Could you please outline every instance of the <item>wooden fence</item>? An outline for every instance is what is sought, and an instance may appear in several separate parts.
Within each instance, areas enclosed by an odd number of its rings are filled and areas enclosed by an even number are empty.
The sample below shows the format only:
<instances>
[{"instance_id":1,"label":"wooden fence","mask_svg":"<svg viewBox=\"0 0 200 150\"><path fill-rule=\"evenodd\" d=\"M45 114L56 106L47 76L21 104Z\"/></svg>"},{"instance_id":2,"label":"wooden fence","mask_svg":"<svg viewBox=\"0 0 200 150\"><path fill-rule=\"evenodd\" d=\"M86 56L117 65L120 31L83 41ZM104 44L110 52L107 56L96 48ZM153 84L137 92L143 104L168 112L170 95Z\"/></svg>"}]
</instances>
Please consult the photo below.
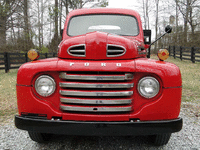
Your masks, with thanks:
<instances>
[{"instance_id":1,"label":"wooden fence","mask_svg":"<svg viewBox=\"0 0 200 150\"><path fill-rule=\"evenodd\" d=\"M169 46L169 55L174 57L176 60L176 58L180 58L182 60L189 60L193 62L193 63L198 62L200 62L200 48L198 47L190 47L174 46Z\"/></svg>"},{"instance_id":2,"label":"wooden fence","mask_svg":"<svg viewBox=\"0 0 200 150\"><path fill-rule=\"evenodd\" d=\"M0 53L0 70L5 70L6 74L10 69L15 69L19 68L21 64L25 63L30 61L28 57L27 53L13 53L3 52L5 53ZM57 53L41 53L39 59L49 58L56 57L57 57Z\"/></svg>"}]
</instances>

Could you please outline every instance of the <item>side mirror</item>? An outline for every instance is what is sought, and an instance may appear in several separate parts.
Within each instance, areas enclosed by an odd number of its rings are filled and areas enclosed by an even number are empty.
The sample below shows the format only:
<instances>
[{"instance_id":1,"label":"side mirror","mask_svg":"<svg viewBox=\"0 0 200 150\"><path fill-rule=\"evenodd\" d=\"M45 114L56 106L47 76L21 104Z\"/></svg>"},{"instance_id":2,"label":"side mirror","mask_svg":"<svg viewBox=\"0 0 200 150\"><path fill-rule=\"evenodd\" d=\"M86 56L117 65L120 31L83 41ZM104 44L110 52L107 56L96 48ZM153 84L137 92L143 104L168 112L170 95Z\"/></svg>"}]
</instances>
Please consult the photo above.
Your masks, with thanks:
<instances>
[{"instance_id":1,"label":"side mirror","mask_svg":"<svg viewBox=\"0 0 200 150\"><path fill-rule=\"evenodd\" d=\"M60 31L60 35L62 38L63 34L63 29L61 29Z\"/></svg>"},{"instance_id":2,"label":"side mirror","mask_svg":"<svg viewBox=\"0 0 200 150\"><path fill-rule=\"evenodd\" d=\"M167 33L171 33L172 31L172 27L169 25L168 24L165 28L165 32Z\"/></svg>"},{"instance_id":3,"label":"side mirror","mask_svg":"<svg viewBox=\"0 0 200 150\"><path fill-rule=\"evenodd\" d=\"M172 31L172 27L169 25L167 25L165 29L165 33L155 40L154 42L150 43L149 47L150 46L153 45L155 43L164 36L168 33L171 33ZM147 58L150 58L150 48L147 56Z\"/></svg>"},{"instance_id":4,"label":"side mirror","mask_svg":"<svg viewBox=\"0 0 200 150\"><path fill-rule=\"evenodd\" d=\"M151 30L143 30L144 36L144 44L151 44Z\"/></svg>"}]
</instances>

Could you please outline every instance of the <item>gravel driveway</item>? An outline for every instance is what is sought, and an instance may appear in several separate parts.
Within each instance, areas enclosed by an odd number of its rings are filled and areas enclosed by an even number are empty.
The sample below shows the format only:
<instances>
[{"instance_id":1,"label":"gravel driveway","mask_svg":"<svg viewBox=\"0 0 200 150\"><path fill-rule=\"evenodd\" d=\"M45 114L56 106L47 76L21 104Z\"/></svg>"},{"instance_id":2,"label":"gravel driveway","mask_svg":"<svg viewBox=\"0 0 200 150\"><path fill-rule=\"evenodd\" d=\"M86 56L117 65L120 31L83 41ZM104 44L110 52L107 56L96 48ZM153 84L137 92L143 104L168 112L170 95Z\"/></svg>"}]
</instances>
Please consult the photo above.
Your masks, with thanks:
<instances>
[{"instance_id":1,"label":"gravel driveway","mask_svg":"<svg viewBox=\"0 0 200 150\"><path fill-rule=\"evenodd\" d=\"M180 115L183 119L184 123L183 128L180 132L172 134L171 138L169 142L166 146L158 147L154 147L148 142L147 137L142 136L138 137L92 137L62 136L54 135L49 143L43 144L39 144L32 141L29 137L26 131L19 130L15 128L13 121L8 124L1 125L0 130L0 150L22 150L20 149L27 150L60 150L67 149L71 150L72 149L81 150L85 149L92 150L98 149L113 150L123 149L124 150L140 149L165 150L200 150L200 117L197 117L186 108L182 108Z\"/></svg>"}]
</instances>

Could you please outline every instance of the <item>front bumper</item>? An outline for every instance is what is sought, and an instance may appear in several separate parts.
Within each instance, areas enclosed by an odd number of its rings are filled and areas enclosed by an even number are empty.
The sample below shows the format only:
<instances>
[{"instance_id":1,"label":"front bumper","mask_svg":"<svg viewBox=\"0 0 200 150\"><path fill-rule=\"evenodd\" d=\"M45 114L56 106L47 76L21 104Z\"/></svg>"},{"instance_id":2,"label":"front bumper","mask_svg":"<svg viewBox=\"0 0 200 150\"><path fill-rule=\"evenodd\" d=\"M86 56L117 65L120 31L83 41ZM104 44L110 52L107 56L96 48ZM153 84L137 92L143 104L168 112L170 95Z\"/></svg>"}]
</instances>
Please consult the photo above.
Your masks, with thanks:
<instances>
[{"instance_id":1,"label":"front bumper","mask_svg":"<svg viewBox=\"0 0 200 150\"><path fill-rule=\"evenodd\" d=\"M167 133L171 133L180 131L182 129L182 125L183 123L182 118L175 119L173 120L151 121L129 122L95 122L73 121L56 121L40 119L27 118L18 116L15 116L15 123L16 127L20 129L25 130L44 133L60 134L73 135L99 136L121 136L142 135L149 135Z\"/></svg>"}]
</instances>

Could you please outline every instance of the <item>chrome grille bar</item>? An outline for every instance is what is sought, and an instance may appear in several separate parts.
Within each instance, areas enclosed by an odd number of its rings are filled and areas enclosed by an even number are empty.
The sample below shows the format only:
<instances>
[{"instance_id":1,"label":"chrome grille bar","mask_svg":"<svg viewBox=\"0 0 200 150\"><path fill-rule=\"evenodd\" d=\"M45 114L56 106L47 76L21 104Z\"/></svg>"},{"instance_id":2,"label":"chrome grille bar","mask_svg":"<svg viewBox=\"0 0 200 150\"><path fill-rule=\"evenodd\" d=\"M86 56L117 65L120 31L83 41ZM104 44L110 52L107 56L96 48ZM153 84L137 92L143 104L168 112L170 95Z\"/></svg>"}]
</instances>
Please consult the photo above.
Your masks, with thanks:
<instances>
[{"instance_id":1,"label":"chrome grille bar","mask_svg":"<svg viewBox=\"0 0 200 150\"><path fill-rule=\"evenodd\" d=\"M132 99L131 101L131 99L127 99L115 100L117 99L113 100L115 99L109 100L104 100L106 99L102 100L96 100L98 99L94 100L96 99L92 100L84 99L80 99L64 98L60 98L60 101L63 103L79 104L84 104L99 105L105 105L103 104L107 105L120 104L124 105L122 104L131 104Z\"/></svg>"},{"instance_id":2,"label":"chrome grille bar","mask_svg":"<svg viewBox=\"0 0 200 150\"><path fill-rule=\"evenodd\" d=\"M71 96L96 96L98 97L105 96L103 97L108 96L112 97L116 96L120 96L118 97L123 96L129 96L133 95L133 91L129 91L113 92L88 92L90 91L86 92L78 91L64 90L60 90L60 94L62 95Z\"/></svg>"},{"instance_id":3,"label":"chrome grille bar","mask_svg":"<svg viewBox=\"0 0 200 150\"><path fill-rule=\"evenodd\" d=\"M66 72L61 72L59 76L62 79L77 80L93 80L97 81L108 80L118 80L116 81L123 80L132 80L133 78L133 74L128 73L124 75L71 75L64 73Z\"/></svg>"},{"instance_id":4,"label":"chrome grille bar","mask_svg":"<svg viewBox=\"0 0 200 150\"><path fill-rule=\"evenodd\" d=\"M131 109L131 106L125 107L82 107L66 106L62 105L60 106L62 110L67 111L74 111L78 112L76 111L80 112L78 111L85 112L127 112L131 111L132 107Z\"/></svg>"},{"instance_id":5,"label":"chrome grille bar","mask_svg":"<svg viewBox=\"0 0 200 150\"><path fill-rule=\"evenodd\" d=\"M111 88L132 88L134 85L134 83L126 84L96 84L80 83L65 83L61 82L60 84L59 82L60 87L65 88L106 88L104 89Z\"/></svg>"},{"instance_id":6,"label":"chrome grille bar","mask_svg":"<svg viewBox=\"0 0 200 150\"><path fill-rule=\"evenodd\" d=\"M123 50L107 50L107 52L112 53L119 53L119 52L123 53L125 51Z\"/></svg>"},{"instance_id":7,"label":"chrome grille bar","mask_svg":"<svg viewBox=\"0 0 200 150\"><path fill-rule=\"evenodd\" d=\"M70 50L70 52L76 53L85 52L85 50Z\"/></svg>"}]
</instances>

